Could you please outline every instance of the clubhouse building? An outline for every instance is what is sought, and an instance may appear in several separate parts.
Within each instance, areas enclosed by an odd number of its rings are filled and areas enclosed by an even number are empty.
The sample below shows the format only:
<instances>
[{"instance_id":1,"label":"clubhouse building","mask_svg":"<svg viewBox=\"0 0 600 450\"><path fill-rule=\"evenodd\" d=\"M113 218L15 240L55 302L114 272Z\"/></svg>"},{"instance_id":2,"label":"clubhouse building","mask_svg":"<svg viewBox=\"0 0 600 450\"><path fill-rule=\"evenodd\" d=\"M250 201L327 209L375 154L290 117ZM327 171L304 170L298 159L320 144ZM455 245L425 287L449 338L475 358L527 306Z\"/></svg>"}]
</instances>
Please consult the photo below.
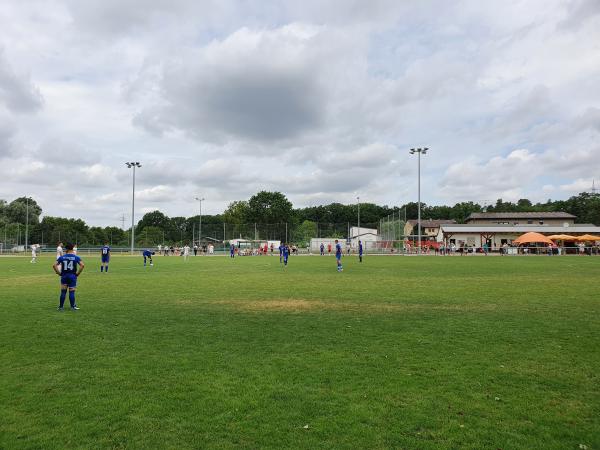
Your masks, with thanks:
<instances>
[{"instance_id":1,"label":"clubhouse building","mask_svg":"<svg viewBox=\"0 0 600 450\"><path fill-rule=\"evenodd\" d=\"M585 234L600 235L600 227L592 224L576 224L574 215L562 212L533 212L493 213L473 213L467 219L465 224L441 224L435 240L449 245L454 244L458 247L465 246L471 246L482 247L486 242L490 249L496 249L505 244L511 245L512 241L526 232L536 232L546 235L566 234L572 236L580 236Z\"/></svg>"}]
</instances>

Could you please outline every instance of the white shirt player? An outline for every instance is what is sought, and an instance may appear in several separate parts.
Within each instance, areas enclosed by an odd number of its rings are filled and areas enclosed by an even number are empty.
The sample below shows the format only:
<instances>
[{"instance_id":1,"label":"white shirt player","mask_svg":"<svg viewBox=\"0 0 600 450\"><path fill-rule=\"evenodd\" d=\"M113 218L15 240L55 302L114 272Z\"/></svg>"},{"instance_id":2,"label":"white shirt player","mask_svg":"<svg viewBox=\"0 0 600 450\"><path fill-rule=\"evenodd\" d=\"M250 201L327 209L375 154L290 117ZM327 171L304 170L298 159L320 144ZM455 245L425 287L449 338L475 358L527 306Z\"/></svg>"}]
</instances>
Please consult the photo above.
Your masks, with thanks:
<instances>
[{"instance_id":1,"label":"white shirt player","mask_svg":"<svg viewBox=\"0 0 600 450\"><path fill-rule=\"evenodd\" d=\"M77 246L74 246L73 250L73 254L75 254L76 256L77 252Z\"/></svg>"},{"instance_id":2,"label":"white shirt player","mask_svg":"<svg viewBox=\"0 0 600 450\"><path fill-rule=\"evenodd\" d=\"M184 248L184 256L188 256L189 255L190 247L186 245Z\"/></svg>"},{"instance_id":3,"label":"white shirt player","mask_svg":"<svg viewBox=\"0 0 600 450\"><path fill-rule=\"evenodd\" d=\"M34 263L36 262L37 255L37 251L39 247L39 245L38 244L35 244L31 245L31 253L32 257L31 262Z\"/></svg>"},{"instance_id":4,"label":"white shirt player","mask_svg":"<svg viewBox=\"0 0 600 450\"><path fill-rule=\"evenodd\" d=\"M57 252L57 259L61 256L63 256L63 250L62 246L58 245L56 250Z\"/></svg>"}]
</instances>

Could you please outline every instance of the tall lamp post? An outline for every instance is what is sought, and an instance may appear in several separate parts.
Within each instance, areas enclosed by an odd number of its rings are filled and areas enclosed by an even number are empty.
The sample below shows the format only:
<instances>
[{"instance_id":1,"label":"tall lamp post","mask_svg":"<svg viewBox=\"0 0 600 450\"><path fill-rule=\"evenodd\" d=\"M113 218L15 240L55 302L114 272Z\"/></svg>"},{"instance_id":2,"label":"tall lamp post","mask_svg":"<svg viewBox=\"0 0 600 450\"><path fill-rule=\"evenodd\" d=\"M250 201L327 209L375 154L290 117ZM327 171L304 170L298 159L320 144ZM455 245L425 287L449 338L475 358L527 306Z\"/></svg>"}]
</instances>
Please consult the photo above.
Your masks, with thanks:
<instances>
[{"instance_id":1,"label":"tall lamp post","mask_svg":"<svg viewBox=\"0 0 600 450\"><path fill-rule=\"evenodd\" d=\"M135 178L136 168L142 168L140 162L125 162L126 166L133 169L133 173L132 196L132 214L131 237L131 252L133 255L134 249L134 240L135 236L134 225L135 203Z\"/></svg>"},{"instance_id":2,"label":"tall lamp post","mask_svg":"<svg viewBox=\"0 0 600 450\"><path fill-rule=\"evenodd\" d=\"M202 201L204 201L206 199L202 197L197 197L195 198L199 203L199 226L198 243L201 250L201 234L202 216Z\"/></svg>"},{"instance_id":3,"label":"tall lamp post","mask_svg":"<svg viewBox=\"0 0 600 450\"><path fill-rule=\"evenodd\" d=\"M25 251L27 250L28 246L28 235L29 215L29 197L26 197L26 220L25 239Z\"/></svg>"},{"instance_id":4,"label":"tall lamp post","mask_svg":"<svg viewBox=\"0 0 600 450\"><path fill-rule=\"evenodd\" d=\"M358 196L356 197L357 201L357 225L358 231L357 235L359 241L360 239L360 197Z\"/></svg>"},{"instance_id":5,"label":"tall lamp post","mask_svg":"<svg viewBox=\"0 0 600 450\"><path fill-rule=\"evenodd\" d=\"M421 154L425 155L430 148L424 147L426 148L414 148L410 149L410 154L418 154L418 254L420 255L422 252L421 222L421 196L420 198L421 190L421 182L420 177L421 179L420 169L421 165L420 164Z\"/></svg>"}]
</instances>

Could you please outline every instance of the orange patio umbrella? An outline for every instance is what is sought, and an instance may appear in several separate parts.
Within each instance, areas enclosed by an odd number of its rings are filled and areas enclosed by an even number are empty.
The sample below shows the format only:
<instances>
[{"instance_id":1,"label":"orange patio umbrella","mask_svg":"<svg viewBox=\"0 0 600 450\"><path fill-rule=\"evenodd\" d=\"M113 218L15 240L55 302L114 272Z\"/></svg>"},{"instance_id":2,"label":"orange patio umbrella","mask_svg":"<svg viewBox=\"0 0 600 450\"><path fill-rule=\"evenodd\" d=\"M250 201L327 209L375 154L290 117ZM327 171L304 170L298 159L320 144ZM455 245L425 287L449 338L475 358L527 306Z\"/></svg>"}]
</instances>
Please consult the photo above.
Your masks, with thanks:
<instances>
[{"instance_id":1,"label":"orange patio umbrella","mask_svg":"<svg viewBox=\"0 0 600 450\"><path fill-rule=\"evenodd\" d=\"M523 244L536 243L554 244L551 239L546 236L536 232L529 232L520 236L512 242L519 245Z\"/></svg>"},{"instance_id":2,"label":"orange patio umbrella","mask_svg":"<svg viewBox=\"0 0 600 450\"><path fill-rule=\"evenodd\" d=\"M562 234L557 234L559 235L554 235L548 236L548 238L554 241L554 240L569 241L575 241L579 238L570 235Z\"/></svg>"},{"instance_id":3,"label":"orange patio umbrella","mask_svg":"<svg viewBox=\"0 0 600 450\"><path fill-rule=\"evenodd\" d=\"M577 240L582 242L589 241L600 241L600 236L596 236L588 234L584 234L586 235L579 236L576 238Z\"/></svg>"}]
</instances>

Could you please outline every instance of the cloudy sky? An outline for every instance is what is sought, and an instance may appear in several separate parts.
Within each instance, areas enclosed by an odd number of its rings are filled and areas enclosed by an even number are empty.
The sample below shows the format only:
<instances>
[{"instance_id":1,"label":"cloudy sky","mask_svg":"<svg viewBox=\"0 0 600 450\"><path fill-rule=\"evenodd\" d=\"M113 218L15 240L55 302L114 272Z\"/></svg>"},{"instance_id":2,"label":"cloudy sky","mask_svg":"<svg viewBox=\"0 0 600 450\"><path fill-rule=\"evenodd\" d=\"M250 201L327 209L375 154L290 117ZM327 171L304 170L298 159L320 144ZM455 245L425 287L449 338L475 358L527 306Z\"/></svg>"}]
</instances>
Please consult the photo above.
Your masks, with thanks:
<instances>
[{"instance_id":1,"label":"cloudy sky","mask_svg":"<svg viewBox=\"0 0 600 450\"><path fill-rule=\"evenodd\" d=\"M170 215L194 215L199 207L194 197L203 195L205 213L220 213L231 200L245 199L261 189L282 191L298 206L360 200L392 205L416 200L417 160L407 152L411 147L428 146L432 150L422 161L423 202L434 204L473 200L482 203L526 197L535 200L566 198L590 188L593 179L600 180L600 2L596 0L461 0L457 1L339 0L266 1L260 0L85 0L27 1L7 0L0 7L0 199L30 194L39 201L47 214L82 218L92 224L118 225L121 213L130 219L131 173L123 163L130 160L143 162L137 177L137 213L160 209Z\"/></svg>"}]
</instances>

